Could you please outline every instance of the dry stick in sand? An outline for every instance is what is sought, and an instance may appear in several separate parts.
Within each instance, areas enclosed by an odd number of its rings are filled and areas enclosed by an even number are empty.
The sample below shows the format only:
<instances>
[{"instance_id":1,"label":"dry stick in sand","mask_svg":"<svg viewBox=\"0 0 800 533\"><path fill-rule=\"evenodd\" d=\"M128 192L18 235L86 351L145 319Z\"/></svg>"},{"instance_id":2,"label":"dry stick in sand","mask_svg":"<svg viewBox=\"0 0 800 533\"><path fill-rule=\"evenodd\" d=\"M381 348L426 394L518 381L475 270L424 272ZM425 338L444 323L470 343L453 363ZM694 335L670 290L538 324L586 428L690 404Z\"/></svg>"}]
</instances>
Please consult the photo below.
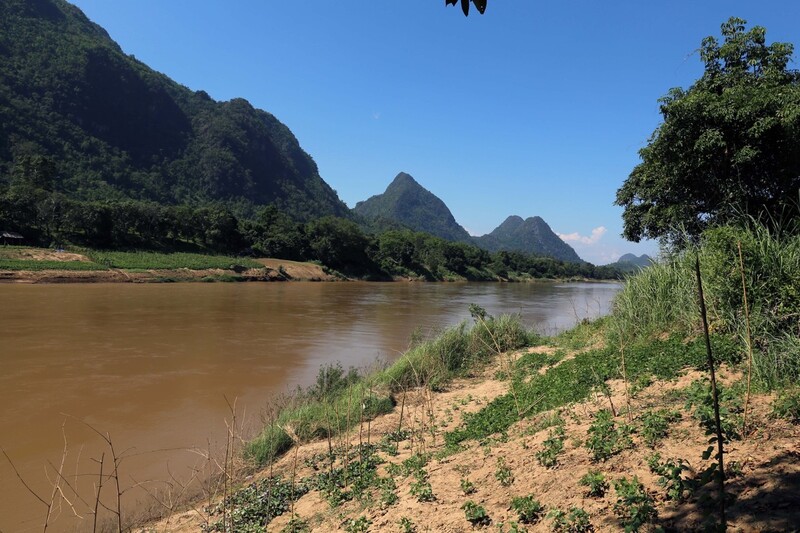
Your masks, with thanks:
<instances>
[{"instance_id":1,"label":"dry stick in sand","mask_svg":"<svg viewBox=\"0 0 800 533\"><path fill-rule=\"evenodd\" d=\"M624 384L628 424L632 422L632 417L630 401L629 386L626 370L625 354L623 332L621 327L618 323L618 332L620 345L621 363L621 367Z\"/></svg>"},{"instance_id":2,"label":"dry stick in sand","mask_svg":"<svg viewBox=\"0 0 800 533\"><path fill-rule=\"evenodd\" d=\"M743 293L743 303L746 325L746 341L748 352L748 364L747 387L742 426L742 436L746 441L747 437L746 427L747 425L747 418L751 388L752 365L753 359L751 328L749 313L745 275L741 241L737 242Z\"/></svg>"},{"instance_id":3,"label":"dry stick in sand","mask_svg":"<svg viewBox=\"0 0 800 533\"><path fill-rule=\"evenodd\" d=\"M714 410L716 431L716 436L718 447L718 476L720 525L723 529L727 528L725 509L725 477L723 457L724 453L723 444L723 435L721 425L719 402L716 380L714 359L712 352L708 322L703 290L699 256L699 252L697 252L695 266L700 308L703 326L712 391L712 397Z\"/></svg>"}]
</instances>

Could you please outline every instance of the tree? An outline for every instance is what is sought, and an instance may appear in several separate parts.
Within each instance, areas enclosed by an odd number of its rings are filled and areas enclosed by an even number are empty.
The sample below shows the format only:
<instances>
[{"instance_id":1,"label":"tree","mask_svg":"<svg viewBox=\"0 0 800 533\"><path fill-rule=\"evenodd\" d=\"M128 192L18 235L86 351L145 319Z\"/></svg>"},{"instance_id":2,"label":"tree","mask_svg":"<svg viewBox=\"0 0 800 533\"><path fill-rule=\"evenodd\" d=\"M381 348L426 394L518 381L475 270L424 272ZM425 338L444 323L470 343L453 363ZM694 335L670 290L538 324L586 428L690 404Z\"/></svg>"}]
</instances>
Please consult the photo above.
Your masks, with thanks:
<instances>
[{"instance_id":1,"label":"tree","mask_svg":"<svg viewBox=\"0 0 800 533\"><path fill-rule=\"evenodd\" d=\"M798 190L800 186L800 74L787 68L793 52L792 44L782 43L765 44L765 28L757 26L746 32L744 19L732 18L722 25L723 45L711 36L703 40L699 54L706 67L703 76L687 90L675 88L659 101L663 121L640 152L642 162L635 167L617 194L615 204L623 207L624 237L637 242L643 238L658 238L665 242L680 245L685 234L695 238L708 226L734 221L746 215L798 214Z\"/></svg>"},{"instance_id":2,"label":"tree","mask_svg":"<svg viewBox=\"0 0 800 533\"><path fill-rule=\"evenodd\" d=\"M460 2L463 11L465 16L468 16L470 7L470 1L473 3L478 10L480 14L484 14L488 0L460 0ZM445 0L447 5L456 5L459 1L459 0Z\"/></svg>"}]
</instances>

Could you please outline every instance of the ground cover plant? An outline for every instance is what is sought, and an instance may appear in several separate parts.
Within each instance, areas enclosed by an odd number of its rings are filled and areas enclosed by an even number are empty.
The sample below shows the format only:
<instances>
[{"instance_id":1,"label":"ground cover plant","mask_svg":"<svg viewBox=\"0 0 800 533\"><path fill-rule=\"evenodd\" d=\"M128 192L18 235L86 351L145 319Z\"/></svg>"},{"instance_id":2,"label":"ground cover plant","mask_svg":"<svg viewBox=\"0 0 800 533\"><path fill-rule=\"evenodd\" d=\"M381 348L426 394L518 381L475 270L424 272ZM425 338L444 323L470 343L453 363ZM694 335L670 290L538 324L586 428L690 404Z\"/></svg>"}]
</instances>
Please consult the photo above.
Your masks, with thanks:
<instances>
[{"instance_id":1,"label":"ground cover plant","mask_svg":"<svg viewBox=\"0 0 800 533\"><path fill-rule=\"evenodd\" d=\"M175 269L186 268L192 270L216 269L229 270L240 267L249 268L265 268L262 264L249 258L176 252L172 253L164 253L140 251L136 252L108 251L91 251L87 254L94 262L111 268L130 269Z\"/></svg>"},{"instance_id":2,"label":"ground cover plant","mask_svg":"<svg viewBox=\"0 0 800 533\"><path fill-rule=\"evenodd\" d=\"M87 261L60 261L13 259L6 258L0 258L0 270L34 271L51 270L84 271L91 271L106 270L107 266L95 262Z\"/></svg>"}]
</instances>

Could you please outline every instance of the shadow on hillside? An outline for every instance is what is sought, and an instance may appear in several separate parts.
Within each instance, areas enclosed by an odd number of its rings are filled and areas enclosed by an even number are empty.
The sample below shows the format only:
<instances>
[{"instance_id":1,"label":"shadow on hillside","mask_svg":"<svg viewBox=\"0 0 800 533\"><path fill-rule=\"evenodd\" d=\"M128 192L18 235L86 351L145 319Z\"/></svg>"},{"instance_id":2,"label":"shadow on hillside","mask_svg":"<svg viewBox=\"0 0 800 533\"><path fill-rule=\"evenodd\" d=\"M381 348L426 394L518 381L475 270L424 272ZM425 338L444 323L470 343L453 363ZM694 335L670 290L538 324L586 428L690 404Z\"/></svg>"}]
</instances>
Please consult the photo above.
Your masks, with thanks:
<instances>
[{"instance_id":1,"label":"shadow on hillside","mask_svg":"<svg viewBox=\"0 0 800 533\"><path fill-rule=\"evenodd\" d=\"M785 450L770 460L758 463L738 477L728 479L726 485L729 501L726 518L729 526L735 525L736 530L769 532L796 531L800 525L800 452L796 450ZM677 505L671 513L664 513L661 524L667 531L688 531L702 529L703 525L709 518L716 519L717 511L716 499L709 501L709 496L716 496L716 487L710 484L704 487L689 503ZM706 504L702 505L697 502L706 500Z\"/></svg>"}]
</instances>

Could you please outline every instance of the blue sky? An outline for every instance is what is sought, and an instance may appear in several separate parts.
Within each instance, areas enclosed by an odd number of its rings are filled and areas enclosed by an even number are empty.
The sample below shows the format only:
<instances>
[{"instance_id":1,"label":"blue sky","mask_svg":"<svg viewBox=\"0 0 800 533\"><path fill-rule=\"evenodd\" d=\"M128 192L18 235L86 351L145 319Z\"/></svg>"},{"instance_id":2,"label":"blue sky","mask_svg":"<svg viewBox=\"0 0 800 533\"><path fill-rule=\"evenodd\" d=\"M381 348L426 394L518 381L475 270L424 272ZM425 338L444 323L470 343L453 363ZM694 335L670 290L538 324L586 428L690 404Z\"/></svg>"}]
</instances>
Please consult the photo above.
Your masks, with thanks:
<instances>
[{"instance_id":1,"label":"blue sky","mask_svg":"<svg viewBox=\"0 0 800 533\"><path fill-rule=\"evenodd\" d=\"M703 37L719 34L720 24L734 15L767 28L767 40L800 43L800 3L796 0L755 1L721 0L577 0L561 2L490 0L485 16L474 12L467 18L440 0L395 1L266 0L210 1L184 0L74 0L91 19L104 27L125 51L194 90L202 89L220 101L242 96L286 123L317 162L321 175L349 206L383 191L397 173L404 170L447 203L458 222L475 235L488 233L510 215L541 216L588 261L604 265L626 252L656 254L656 242L634 244L622 240L621 209L612 205L616 191L639 160L638 153L660 121L657 100L673 86L687 87L703 73L697 50Z\"/></svg>"}]
</instances>

